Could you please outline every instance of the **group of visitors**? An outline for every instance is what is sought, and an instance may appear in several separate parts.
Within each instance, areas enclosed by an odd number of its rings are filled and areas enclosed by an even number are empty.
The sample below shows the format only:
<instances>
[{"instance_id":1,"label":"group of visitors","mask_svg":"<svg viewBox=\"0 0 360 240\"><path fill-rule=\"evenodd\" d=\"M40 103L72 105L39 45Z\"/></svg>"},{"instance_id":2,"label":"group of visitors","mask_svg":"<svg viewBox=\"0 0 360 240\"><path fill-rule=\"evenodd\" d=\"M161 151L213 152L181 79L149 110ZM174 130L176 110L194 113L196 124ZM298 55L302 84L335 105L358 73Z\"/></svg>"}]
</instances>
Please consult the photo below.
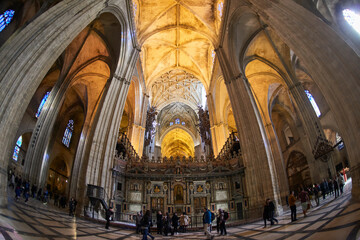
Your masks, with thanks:
<instances>
[{"instance_id":1,"label":"group of visitors","mask_svg":"<svg viewBox=\"0 0 360 240\"><path fill-rule=\"evenodd\" d=\"M214 235L211 234L212 228L212 223L215 219L216 217L216 226L217 232L220 236L223 235L227 235L226 226L226 222L229 218L230 217L229 213L223 210L224 209L219 209L217 213L216 214L212 212L207 208L204 208L203 222L204 224L204 233L207 237L209 239L213 239Z\"/></svg>"},{"instance_id":2,"label":"group of visitors","mask_svg":"<svg viewBox=\"0 0 360 240\"><path fill-rule=\"evenodd\" d=\"M171 217L169 213L166 213L164 216L160 210L156 213L157 234L167 236L170 234L173 236L175 234L179 234L179 232L186 232L186 229L190 223L190 219L188 215L184 212L179 217L177 213L173 213ZM204 208L203 221L204 233L209 239L213 239L214 235L211 234L212 228L212 223L216 218L216 223L217 233L220 233L220 235L227 235L226 228L226 222L229 218L229 213L221 209L220 208L217 214L211 212L208 208ZM138 212L136 216L136 234L142 234L144 240L148 237L155 238L150 233L150 227L153 227L150 210L149 210L142 216L142 211Z\"/></svg>"},{"instance_id":3,"label":"group of visitors","mask_svg":"<svg viewBox=\"0 0 360 240\"><path fill-rule=\"evenodd\" d=\"M67 198L64 196L60 196L56 191L54 194L46 188L38 188L36 184L32 184L30 189L30 181L22 178L21 175L15 176L14 171L9 171L8 178L9 183L9 187L14 189L15 193L15 201L19 201L22 195L25 200L25 203L27 203L30 197L37 200L41 201L44 205L48 204L54 196L54 206L61 208L66 208L67 204ZM73 197L69 202L69 216L74 216L76 208L77 202Z\"/></svg>"},{"instance_id":4,"label":"group of visitors","mask_svg":"<svg viewBox=\"0 0 360 240\"><path fill-rule=\"evenodd\" d=\"M181 232L186 232L186 229L189 223L189 218L186 214L185 211L180 217L176 214L178 213L173 213L171 217L169 213L166 213L164 216L161 211L158 211L156 216L157 230L157 234L168 236L169 234L173 235L179 233L179 229ZM137 234L141 233L144 228L144 224L145 222L147 226L147 221L143 221L143 220L145 216L146 215L142 216L142 212L139 212L136 217L136 232ZM152 226L152 223L149 224ZM179 228L180 225L180 229Z\"/></svg>"},{"instance_id":5,"label":"group of visitors","mask_svg":"<svg viewBox=\"0 0 360 240\"><path fill-rule=\"evenodd\" d=\"M304 217L308 216L307 215L307 211L312 207L311 201L313 198L318 207L320 203L320 196L322 196L324 200L328 194L330 196L335 195L335 198L339 197L343 192L343 188L345 184L346 180L346 176L341 173L337 173L336 176L327 180L323 179L320 184L316 183L308 187L303 187L297 196L297 198L294 191L291 191L287 199L287 202L290 207L291 213L291 220L292 222L297 220L296 215L296 202L299 198ZM265 225L266 227L266 222Z\"/></svg>"}]
</instances>

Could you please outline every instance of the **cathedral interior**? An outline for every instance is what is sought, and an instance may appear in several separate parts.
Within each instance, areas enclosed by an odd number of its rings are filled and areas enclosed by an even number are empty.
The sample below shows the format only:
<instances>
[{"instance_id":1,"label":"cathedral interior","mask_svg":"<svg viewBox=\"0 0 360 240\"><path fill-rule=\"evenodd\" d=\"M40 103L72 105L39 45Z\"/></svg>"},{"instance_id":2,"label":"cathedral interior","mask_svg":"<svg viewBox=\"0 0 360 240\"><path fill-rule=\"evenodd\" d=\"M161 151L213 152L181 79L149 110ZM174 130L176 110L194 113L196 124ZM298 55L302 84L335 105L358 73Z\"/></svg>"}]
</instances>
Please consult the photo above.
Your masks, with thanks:
<instances>
[{"instance_id":1,"label":"cathedral interior","mask_svg":"<svg viewBox=\"0 0 360 240\"><path fill-rule=\"evenodd\" d=\"M360 2L356 0L201 0L3 0L0 4L0 150L0 206L7 208L12 201L13 191L9 186L9 172L54 195L77 200L76 216L103 219L105 210L112 206L116 222L134 222L133 215L141 211L151 210L154 217L157 211L190 215L194 224L201 224L204 206L215 212L220 208L228 211L235 226L262 218L265 198L274 200L279 217L287 211L287 199L290 189L298 193L300 189L335 177L339 172L353 182L348 197L355 202L360 202Z\"/></svg>"}]
</instances>

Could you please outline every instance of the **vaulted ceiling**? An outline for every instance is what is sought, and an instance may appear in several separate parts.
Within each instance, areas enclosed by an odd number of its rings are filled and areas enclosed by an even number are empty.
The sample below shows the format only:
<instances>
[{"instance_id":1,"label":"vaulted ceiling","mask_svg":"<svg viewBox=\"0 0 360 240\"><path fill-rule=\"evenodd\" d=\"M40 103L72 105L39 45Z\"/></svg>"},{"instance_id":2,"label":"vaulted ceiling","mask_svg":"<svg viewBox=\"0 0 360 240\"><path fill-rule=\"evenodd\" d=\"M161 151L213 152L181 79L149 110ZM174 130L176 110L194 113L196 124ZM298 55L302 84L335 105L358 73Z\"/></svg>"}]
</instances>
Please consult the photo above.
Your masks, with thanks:
<instances>
[{"instance_id":1,"label":"vaulted ceiling","mask_svg":"<svg viewBox=\"0 0 360 240\"><path fill-rule=\"evenodd\" d=\"M157 80L161 75L174 69L181 69L195 76L204 86L207 90L212 72L214 56L213 50L218 38L222 12L223 0L204 0L200 1L192 0L133 0L137 36L142 49L140 57L142 61L145 80L147 87L150 88L153 82Z\"/></svg>"}]
</instances>

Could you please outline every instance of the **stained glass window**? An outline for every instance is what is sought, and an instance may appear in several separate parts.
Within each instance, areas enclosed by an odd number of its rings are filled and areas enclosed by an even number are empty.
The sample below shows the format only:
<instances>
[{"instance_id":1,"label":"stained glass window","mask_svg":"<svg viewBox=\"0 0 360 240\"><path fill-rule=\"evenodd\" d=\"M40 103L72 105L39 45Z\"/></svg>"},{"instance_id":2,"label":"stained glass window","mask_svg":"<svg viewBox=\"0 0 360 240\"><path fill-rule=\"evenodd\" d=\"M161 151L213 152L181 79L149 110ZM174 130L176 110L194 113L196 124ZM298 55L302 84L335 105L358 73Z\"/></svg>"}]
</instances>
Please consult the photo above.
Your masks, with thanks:
<instances>
[{"instance_id":1,"label":"stained glass window","mask_svg":"<svg viewBox=\"0 0 360 240\"><path fill-rule=\"evenodd\" d=\"M0 32L10 23L14 15L15 11L13 10L7 10L2 14L0 16Z\"/></svg>"},{"instance_id":2,"label":"stained glass window","mask_svg":"<svg viewBox=\"0 0 360 240\"><path fill-rule=\"evenodd\" d=\"M180 119L178 118L176 119L175 120L175 124L180 124Z\"/></svg>"},{"instance_id":3,"label":"stained glass window","mask_svg":"<svg viewBox=\"0 0 360 240\"><path fill-rule=\"evenodd\" d=\"M359 33L360 33L360 15L349 9L344 9L342 12L345 20Z\"/></svg>"},{"instance_id":4,"label":"stained glass window","mask_svg":"<svg viewBox=\"0 0 360 240\"><path fill-rule=\"evenodd\" d=\"M342 142L340 141L342 141L342 139L340 135L338 134L340 133L336 133L336 143L337 143L341 142L341 143L339 144L338 147L339 151L340 150L344 148L344 143Z\"/></svg>"},{"instance_id":5,"label":"stained glass window","mask_svg":"<svg viewBox=\"0 0 360 240\"><path fill-rule=\"evenodd\" d=\"M318 106L315 101L311 93L307 90L305 90L305 92L309 100L310 101L313 108L318 118L321 114L321 113L318 107Z\"/></svg>"},{"instance_id":6,"label":"stained glass window","mask_svg":"<svg viewBox=\"0 0 360 240\"><path fill-rule=\"evenodd\" d=\"M40 115L44 105L47 100L50 93L51 92L47 92L43 98L39 106L36 114L35 115L37 119Z\"/></svg>"},{"instance_id":7,"label":"stained glass window","mask_svg":"<svg viewBox=\"0 0 360 240\"><path fill-rule=\"evenodd\" d=\"M69 148L70 141L72 136L74 126L72 125L74 125L74 121L73 120L69 120L68 125L67 123L67 127L64 133L63 140L62 138L62 143Z\"/></svg>"},{"instance_id":8,"label":"stained glass window","mask_svg":"<svg viewBox=\"0 0 360 240\"><path fill-rule=\"evenodd\" d=\"M18 159L19 154L21 145L22 145L22 136L20 136L17 141L16 144L15 149L14 147L13 158L12 156L13 160L17 161Z\"/></svg>"},{"instance_id":9,"label":"stained glass window","mask_svg":"<svg viewBox=\"0 0 360 240\"><path fill-rule=\"evenodd\" d=\"M172 122L170 122L170 126L171 126L175 123Z\"/></svg>"},{"instance_id":10,"label":"stained glass window","mask_svg":"<svg viewBox=\"0 0 360 240\"><path fill-rule=\"evenodd\" d=\"M185 122L183 120L182 125L185 126Z\"/></svg>"},{"instance_id":11,"label":"stained glass window","mask_svg":"<svg viewBox=\"0 0 360 240\"><path fill-rule=\"evenodd\" d=\"M218 12L218 15L220 19L221 19L223 12L223 3L224 5L223 1L219 1L218 4L217 8Z\"/></svg>"}]
</instances>

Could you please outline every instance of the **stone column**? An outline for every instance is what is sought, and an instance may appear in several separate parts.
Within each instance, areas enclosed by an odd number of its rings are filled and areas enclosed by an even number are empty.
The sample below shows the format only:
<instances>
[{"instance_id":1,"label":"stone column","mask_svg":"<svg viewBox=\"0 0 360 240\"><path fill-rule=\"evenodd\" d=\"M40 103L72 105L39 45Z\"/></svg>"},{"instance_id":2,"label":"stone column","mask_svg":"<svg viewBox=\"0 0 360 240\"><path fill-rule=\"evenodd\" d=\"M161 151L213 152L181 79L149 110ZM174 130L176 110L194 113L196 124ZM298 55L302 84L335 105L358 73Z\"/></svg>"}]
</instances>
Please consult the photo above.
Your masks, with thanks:
<instances>
[{"instance_id":1,"label":"stone column","mask_svg":"<svg viewBox=\"0 0 360 240\"><path fill-rule=\"evenodd\" d=\"M264 0L248 0L252 3L252 8L267 22L296 54L303 62L306 68L323 94L332 111L346 145L351 167L350 168L353 184L352 192L354 198L360 200L360 149L358 145L360 141L360 130L359 126L360 112L360 104L359 100L360 90L360 84L359 80L360 72L360 60L356 53L351 49L341 37L326 24L302 7L291 0L272 1Z\"/></svg>"},{"instance_id":2,"label":"stone column","mask_svg":"<svg viewBox=\"0 0 360 240\"><path fill-rule=\"evenodd\" d=\"M146 118L148 105L149 105L149 96L145 94L143 94L142 105L141 103L140 123L138 124L134 124L133 127L133 131L131 139L131 141L133 145L139 156L140 157L141 157L143 153L144 143Z\"/></svg>"},{"instance_id":3,"label":"stone column","mask_svg":"<svg viewBox=\"0 0 360 240\"><path fill-rule=\"evenodd\" d=\"M231 70L227 58L223 49L219 47L216 51L223 74L228 92L237 126L239 139L245 168L246 190L246 194L249 198L249 208L254 210L263 205L265 199L269 198L273 199L277 202L276 206L281 206L280 195L278 189L278 183L276 177L276 172L272 160L271 151L267 143L266 135L263 128L261 118L257 110L255 101L249 88L249 84L246 78L243 78L241 74L237 76Z\"/></svg>"},{"instance_id":4,"label":"stone column","mask_svg":"<svg viewBox=\"0 0 360 240\"><path fill-rule=\"evenodd\" d=\"M216 114L216 112L214 108L214 103L213 99L212 94L209 94L205 97L207 97L207 103L209 111L210 126L214 155L217 156L221 150L227 139L229 135L227 125L217 119Z\"/></svg>"},{"instance_id":5,"label":"stone column","mask_svg":"<svg viewBox=\"0 0 360 240\"><path fill-rule=\"evenodd\" d=\"M0 93L0 147L2 150L0 154L0 182L7 183L6 169L12 152L12 147L19 124L28 105L37 88L51 66L78 33L86 27L97 15L104 7L105 0L91 0L87 1L77 0L65 0L60 2L54 7L50 9L37 18L20 31L16 33L4 44L0 50L0 58L6 60L0 62L0 82L1 86ZM6 184L0 185L0 206L7 203Z\"/></svg>"}]
</instances>

